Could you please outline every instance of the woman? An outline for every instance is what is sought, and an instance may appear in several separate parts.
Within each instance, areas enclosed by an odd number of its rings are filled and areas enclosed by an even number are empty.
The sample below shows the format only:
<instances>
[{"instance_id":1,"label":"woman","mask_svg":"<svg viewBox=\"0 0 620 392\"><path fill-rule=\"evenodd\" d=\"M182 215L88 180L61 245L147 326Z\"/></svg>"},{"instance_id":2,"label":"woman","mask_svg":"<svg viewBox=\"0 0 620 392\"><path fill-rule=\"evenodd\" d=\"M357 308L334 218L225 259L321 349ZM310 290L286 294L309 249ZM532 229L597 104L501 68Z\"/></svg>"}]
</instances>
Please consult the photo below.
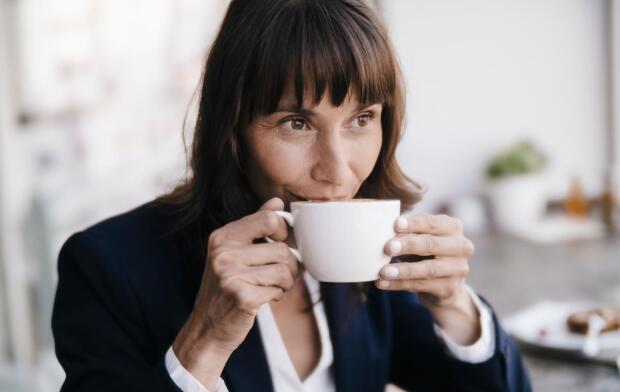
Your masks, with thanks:
<instances>
[{"instance_id":1,"label":"woman","mask_svg":"<svg viewBox=\"0 0 620 392\"><path fill-rule=\"evenodd\" d=\"M405 112L402 80L386 32L370 9L361 0L232 0L205 66L198 117L192 144L189 178L169 194L125 214L109 219L69 238L59 255L59 282L53 318L57 355L67 375L62 391L292 391L380 391L390 382L407 389L447 391L460 390L529 390L529 383L517 349L487 307L465 284L473 244L463 236L460 222L447 216L403 214L395 223L396 237L387 244L384 252L402 262L383 267L380 279L369 284L320 284L302 270L286 245L292 243L285 222L272 211L286 209L291 201L309 199L398 198L406 211L419 199L418 187L401 172L394 156ZM262 240L266 235L276 240L273 244Z\"/></svg>"}]
</instances>

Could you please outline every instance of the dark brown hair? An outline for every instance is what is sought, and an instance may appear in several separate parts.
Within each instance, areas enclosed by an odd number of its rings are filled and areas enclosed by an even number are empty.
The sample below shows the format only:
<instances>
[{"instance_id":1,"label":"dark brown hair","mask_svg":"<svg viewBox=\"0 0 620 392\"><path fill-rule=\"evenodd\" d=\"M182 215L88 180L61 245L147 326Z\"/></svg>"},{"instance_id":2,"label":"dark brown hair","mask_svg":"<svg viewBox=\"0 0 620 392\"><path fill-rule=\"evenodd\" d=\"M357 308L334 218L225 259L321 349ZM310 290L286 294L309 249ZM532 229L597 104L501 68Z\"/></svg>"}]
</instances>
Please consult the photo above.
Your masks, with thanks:
<instances>
[{"instance_id":1,"label":"dark brown hair","mask_svg":"<svg viewBox=\"0 0 620 392\"><path fill-rule=\"evenodd\" d=\"M232 0L208 56L203 73L197 119L191 146L188 177L169 193L158 199L174 216L174 231L185 231L204 247L211 231L229 222L255 212L262 204L248 184L245 177L244 148L241 133L255 117L274 112L286 88L292 85L298 107L302 106L305 91L311 93L315 105L328 93L333 105L340 106L348 94L353 93L361 104L382 103L383 142L377 163L356 196L361 198L400 199L403 210L408 209L420 199L420 187L402 172L396 160L395 152L403 127L405 104L403 83L397 60L384 27L370 7L360 0Z\"/></svg>"}]
</instances>

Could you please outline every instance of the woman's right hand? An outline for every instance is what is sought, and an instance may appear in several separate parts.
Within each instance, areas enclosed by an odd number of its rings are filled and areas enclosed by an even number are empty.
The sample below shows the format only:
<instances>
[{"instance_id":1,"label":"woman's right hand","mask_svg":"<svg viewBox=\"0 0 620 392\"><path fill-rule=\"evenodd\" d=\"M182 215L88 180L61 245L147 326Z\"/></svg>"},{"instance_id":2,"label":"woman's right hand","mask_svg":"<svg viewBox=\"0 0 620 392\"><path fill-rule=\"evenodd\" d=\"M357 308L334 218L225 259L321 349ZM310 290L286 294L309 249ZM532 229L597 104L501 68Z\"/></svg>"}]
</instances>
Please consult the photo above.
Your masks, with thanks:
<instances>
[{"instance_id":1,"label":"woman's right hand","mask_svg":"<svg viewBox=\"0 0 620 392\"><path fill-rule=\"evenodd\" d=\"M230 355L244 340L253 324L259 308L262 304L281 298L286 291L292 288L299 274L298 261L284 242L287 238L288 230L285 221L273 212L285 208L282 199L274 198L268 201L255 213L228 224L211 233L208 243L208 254L200 288L196 298L193 311L172 345L173 351L183 366L209 390L214 390L224 366ZM256 244L252 241L269 236L277 242Z\"/></svg>"}]
</instances>

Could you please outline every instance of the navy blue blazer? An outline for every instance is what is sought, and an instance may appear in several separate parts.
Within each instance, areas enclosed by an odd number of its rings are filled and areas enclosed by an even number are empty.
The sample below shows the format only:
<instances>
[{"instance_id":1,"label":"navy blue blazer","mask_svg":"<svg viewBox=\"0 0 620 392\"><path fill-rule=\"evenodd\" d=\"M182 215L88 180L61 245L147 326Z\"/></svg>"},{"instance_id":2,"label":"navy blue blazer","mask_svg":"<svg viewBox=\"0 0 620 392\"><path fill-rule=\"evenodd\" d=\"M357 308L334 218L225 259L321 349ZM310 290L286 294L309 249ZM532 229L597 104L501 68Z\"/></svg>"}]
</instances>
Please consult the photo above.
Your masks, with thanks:
<instances>
[{"instance_id":1,"label":"navy blue blazer","mask_svg":"<svg viewBox=\"0 0 620 392\"><path fill-rule=\"evenodd\" d=\"M165 369L164 356L192 309L204 266L191 248L174 236L163 236L169 224L160 206L150 203L129 212L109 219L70 237L60 251L58 266L59 279L52 320L57 356L67 376L61 391L133 391L168 392L179 391ZM502 329L495 317L496 351L492 358L481 364L465 363L448 356L433 330L433 321L429 312L419 304L416 295L403 292L385 292L372 288L366 301L356 308L353 293L346 284L321 284L323 298L334 350L334 378L338 391L383 391L388 382L413 391L530 391L528 377L516 345ZM230 391L268 392L274 390L257 324L255 324L245 340L231 356L221 375Z\"/></svg>"}]
</instances>

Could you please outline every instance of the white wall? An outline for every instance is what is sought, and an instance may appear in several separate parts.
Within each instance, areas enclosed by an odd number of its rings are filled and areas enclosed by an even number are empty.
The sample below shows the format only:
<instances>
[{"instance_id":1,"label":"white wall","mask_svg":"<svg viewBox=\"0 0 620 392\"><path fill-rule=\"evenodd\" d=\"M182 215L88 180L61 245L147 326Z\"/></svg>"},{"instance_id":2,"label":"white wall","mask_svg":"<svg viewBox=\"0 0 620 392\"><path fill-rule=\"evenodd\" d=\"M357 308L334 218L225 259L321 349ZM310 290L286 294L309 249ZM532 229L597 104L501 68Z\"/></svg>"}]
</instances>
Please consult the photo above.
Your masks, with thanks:
<instances>
[{"instance_id":1,"label":"white wall","mask_svg":"<svg viewBox=\"0 0 620 392\"><path fill-rule=\"evenodd\" d=\"M4 261L5 256L3 251L4 247L3 245L6 240L2 234L3 210L4 210L3 193L4 174L3 171L5 155L3 152L4 141L9 122L7 118L8 110L6 99L7 93L4 81L6 80L5 62L6 56L4 56L6 46L4 37L6 36L4 19L6 14L4 1L0 1L0 362L6 359L8 348L6 332L8 328L8 321L5 316L6 298L4 291L5 284Z\"/></svg>"},{"instance_id":2,"label":"white wall","mask_svg":"<svg viewBox=\"0 0 620 392\"><path fill-rule=\"evenodd\" d=\"M611 87L611 94L612 100L611 104L612 110L612 115L611 120L615 136L614 141L615 163L615 183L618 196L620 193L620 0L610 0L611 16L611 23L609 44L611 53L610 54L611 61L610 66L611 71L610 73L613 83Z\"/></svg>"},{"instance_id":3,"label":"white wall","mask_svg":"<svg viewBox=\"0 0 620 392\"><path fill-rule=\"evenodd\" d=\"M428 185L429 191L420 208L430 209L449 198L479 192L483 179L484 166L490 155L502 147L523 137L528 137L537 143L550 157L548 189L550 198L563 196L573 173L579 176L589 195L599 193L605 166L605 136L607 124L605 95L606 71L604 39L604 0L440 0L383 0L381 5L408 82L408 129L399 151L400 161L407 173Z\"/></svg>"},{"instance_id":4,"label":"white wall","mask_svg":"<svg viewBox=\"0 0 620 392\"><path fill-rule=\"evenodd\" d=\"M22 198L24 186L18 179L26 171L26 165L20 165L26 155L22 154L21 143L16 131L14 98L15 94L15 80L10 77L15 66L14 61L16 52L14 39L15 3L0 0L0 313L0 329L0 366L7 358L7 350L15 363L22 365L30 362L33 349L30 322L30 315L27 308L29 302L28 289L28 273L23 257L23 250L19 231L18 218L25 208ZM8 315L7 320L3 318L4 314Z\"/></svg>"}]
</instances>

